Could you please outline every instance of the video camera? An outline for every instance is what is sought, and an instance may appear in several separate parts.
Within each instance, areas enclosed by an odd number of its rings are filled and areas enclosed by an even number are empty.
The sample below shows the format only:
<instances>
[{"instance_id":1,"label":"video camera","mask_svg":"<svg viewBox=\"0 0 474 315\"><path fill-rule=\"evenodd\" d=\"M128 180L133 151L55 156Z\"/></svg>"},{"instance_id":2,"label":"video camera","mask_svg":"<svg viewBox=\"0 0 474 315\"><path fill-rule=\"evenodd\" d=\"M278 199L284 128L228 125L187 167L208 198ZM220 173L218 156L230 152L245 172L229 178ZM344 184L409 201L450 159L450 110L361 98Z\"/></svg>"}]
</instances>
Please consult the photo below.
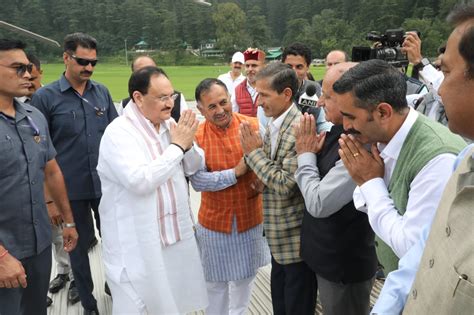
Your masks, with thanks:
<instances>
[{"instance_id":1,"label":"video camera","mask_svg":"<svg viewBox=\"0 0 474 315\"><path fill-rule=\"evenodd\" d=\"M357 62L373 59L381 59L396 67L407 67L409 63L407 56L401 50L402 45L405 38L405 31L401 28L396 29L387 29L383 35L374 31L367 34L366 39L367 40L378 43L373 47L352 47L352 61ZM419 37L420 33L416 31Z\"/></svg>"}]
</instances>

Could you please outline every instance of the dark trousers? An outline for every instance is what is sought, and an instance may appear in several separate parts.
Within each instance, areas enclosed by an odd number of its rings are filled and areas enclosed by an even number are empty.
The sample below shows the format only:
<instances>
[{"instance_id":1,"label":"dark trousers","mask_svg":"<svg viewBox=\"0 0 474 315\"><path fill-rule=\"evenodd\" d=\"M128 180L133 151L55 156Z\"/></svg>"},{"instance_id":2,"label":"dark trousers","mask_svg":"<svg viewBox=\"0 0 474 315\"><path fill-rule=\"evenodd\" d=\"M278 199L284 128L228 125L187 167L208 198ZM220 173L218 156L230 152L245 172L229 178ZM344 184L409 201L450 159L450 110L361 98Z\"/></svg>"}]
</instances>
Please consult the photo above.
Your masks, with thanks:
<instances>
[{"instance_id":1,"label":"dark trousers","mask_svg":"<svg viewBox=\"0 0 474 315\"><path fill-rule=\"evenodd\" d=\"M308 266L305 262L282 265L276 262L272 255L271 286L271 291L272 303L274 315L292 315L296 314L301 315L313 315L315 312L317 293L317 283L315 274Z\"/></svg>"},{"instance_id":2,"label":"dark trousers","mask_svg":"<svg viewBox=\"0 0 474 315\"><path fill-rule=\"evenodd\" d=\"M319 295L324 315L364 315L369 314L370 300L370 295L374 281L374 278L361 282L344 284L329 281L318 275L317 278L319 290Z\"/></svg>"},{"instance_id":3,"label":"dark trousers","mask_svg":"<svg viewBox=\"0 0 474 315\"><path fill-rule=\"evenodd\" d=\"M52 260L51 246L50 246L37 255L26 258L20 260L27 275L27 288L16 288L12 289L4 288L0 288L0 315L47 315L46 299L48 290Z\"/></svg>"},{"instance_id":4,"label":"dark trousers","mask_svg":"<svg viewBox=\"0 0 474 315\"><path fill-rule=\"evenodd\" d=\"M76 227L79 237L76 248L70 253L70 257L71 265L74 276L75 282L81 301L82 306L86 309L91 310L97 308L97 302L92 294L94 286L92 279L88 254L88 250L91 238L91 231L93 231L93 223L91 209L95 209L96 212L101 198L88 200L76 200L70 201Z\"/></svg>"}]
</instances>

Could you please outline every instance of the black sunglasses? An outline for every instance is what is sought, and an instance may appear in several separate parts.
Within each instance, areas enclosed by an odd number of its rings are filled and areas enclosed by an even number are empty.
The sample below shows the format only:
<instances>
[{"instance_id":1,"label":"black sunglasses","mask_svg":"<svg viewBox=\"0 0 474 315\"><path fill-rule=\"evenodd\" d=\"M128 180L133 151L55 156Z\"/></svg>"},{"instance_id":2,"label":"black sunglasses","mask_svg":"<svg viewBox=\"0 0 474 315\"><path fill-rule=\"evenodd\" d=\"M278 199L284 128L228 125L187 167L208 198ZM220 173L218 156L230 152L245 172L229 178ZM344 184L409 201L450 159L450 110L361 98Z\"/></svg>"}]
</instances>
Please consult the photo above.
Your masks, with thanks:
<instances>
[{"instance_id":1,"label":"black sunglasses","mask_svg":"<svg viewBox=\"0 0 474 315\"><path fill-rule=\"evenodd\" d=\"M31 74L33 66L32 62L28 64L21 64L12 66L0 65L5 67L15 69L18 76L21 77L28 71Z\"/></svg>"},{"instance_id":2,"label":"black sunglasses","mask_svg":"<svg viewBox=\"0 0 474 315\"><path fill-rule=\"evenodd\" d=\"M97 59L93 60L88 59L80 58L72 54L69 55L78 63L78 64L82 66L86 66L90 63L93 67L97 64L98 60Z\"/></svg>"}]
</instances>

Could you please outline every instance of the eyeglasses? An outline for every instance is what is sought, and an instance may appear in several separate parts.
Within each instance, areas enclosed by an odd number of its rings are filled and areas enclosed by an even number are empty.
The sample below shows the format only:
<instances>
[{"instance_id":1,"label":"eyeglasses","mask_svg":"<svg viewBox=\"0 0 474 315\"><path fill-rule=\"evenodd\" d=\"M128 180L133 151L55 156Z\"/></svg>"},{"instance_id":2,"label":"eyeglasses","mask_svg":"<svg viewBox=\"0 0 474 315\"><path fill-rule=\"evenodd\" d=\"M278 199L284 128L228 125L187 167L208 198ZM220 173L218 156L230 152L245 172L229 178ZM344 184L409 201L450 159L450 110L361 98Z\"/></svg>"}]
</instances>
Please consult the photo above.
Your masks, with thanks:
<instances>
[{"instance_id":1,"label":"eyeglasses","mask_svg":"<svg viewBox=\"0 0 474 315\"><path fill-rule=\"evenodd\" d=\"M76 64L78 64L82 66L86 66L90 64L94 67L97 63L98 61L97 59L93 60L82 58L76 56L72 54L69 55L78 63Z\"/></svg>"},{"instance_id":2,"label":"eyeglasses","mask_svg":"<svg viewBox=\"0 0 474 315\"><path fill-rule=\"evenodd\" d=\"M33 66L32 62L28 64L20 64L12 66L9 66L0 64L0 66L15 69L18 76L22 78L25 73L25 72L29 72L31 74Z\"/></svg>"},{"instance_id":3,"label":"eyeglasses","mask_svg":"<svg viewBox=\"0 0 474 315\"><path fill-rule=\"evenodd\" d=\"M164 96L158 97L158 100L162 102L163 103L168 102L166 101L170 101L174 102L178 97L179 95L178 93L174 93L168 96Z\"/></svg>"}]
</instances>

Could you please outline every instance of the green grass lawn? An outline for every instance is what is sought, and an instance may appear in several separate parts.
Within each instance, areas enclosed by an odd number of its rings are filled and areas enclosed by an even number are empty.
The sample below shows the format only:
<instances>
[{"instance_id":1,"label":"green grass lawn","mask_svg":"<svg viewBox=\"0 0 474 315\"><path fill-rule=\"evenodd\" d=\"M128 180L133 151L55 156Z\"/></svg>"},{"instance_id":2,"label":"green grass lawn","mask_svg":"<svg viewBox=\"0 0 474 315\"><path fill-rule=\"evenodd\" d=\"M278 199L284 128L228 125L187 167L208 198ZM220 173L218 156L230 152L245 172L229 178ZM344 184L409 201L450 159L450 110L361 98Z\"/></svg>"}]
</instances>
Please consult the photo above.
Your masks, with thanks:
<instances>
[{"instance_id":1,"label":"green grass lawn","mask_svg":"<svg viewBox=\"0 0 474 315\"><path fill-rule=\"evenodd\" d=\"M185 96L187 100L194 100L194 91L196 86L202 79L210 77L216 77L221 74L229 71L229 67L224 65L222 66L169 66L163 68L168 75L175 89L181 91ZM130 68L122 65L110 64L99 64L96 67L92 79L105 85L109 90L114 101L119 101L128 96L128 82L131 72ZM43 72L43 84L47 84L58 79L64 70L64 64L42 64ZM325 67L312 67L311 71L316 80L322 79L325 71Z\"/></svg>"}]
</instances>

